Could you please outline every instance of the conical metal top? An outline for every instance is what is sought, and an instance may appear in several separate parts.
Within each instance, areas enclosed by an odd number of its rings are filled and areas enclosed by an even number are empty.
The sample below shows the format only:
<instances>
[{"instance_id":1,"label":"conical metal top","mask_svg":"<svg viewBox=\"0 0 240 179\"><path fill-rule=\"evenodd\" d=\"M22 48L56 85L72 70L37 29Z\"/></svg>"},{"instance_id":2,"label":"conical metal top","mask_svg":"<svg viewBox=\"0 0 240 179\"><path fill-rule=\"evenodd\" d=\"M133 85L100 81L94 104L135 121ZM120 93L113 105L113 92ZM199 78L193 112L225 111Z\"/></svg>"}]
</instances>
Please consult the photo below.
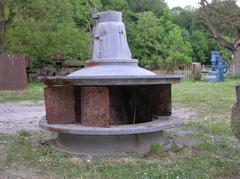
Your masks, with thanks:
<instances>
[{"instance_id":1,"label":"conical metal top","mask_svg":"<svg viewBox=\"0 0 240 179\"><path fill-rule=\"evenodd\" d=\"M93 32L93 47L92 60L88 61L87 62L86 68L79 70L67 76L72 77L90 76L142 76L157 75L152 72L142 68L138 67L138 60L132 59L131 53L129 47L127 40L126 29L124 24L122 21L122 13L117 11L107 11L98 13L93 17L96 21L96 25Z\"/></svg>"}]
</instances>

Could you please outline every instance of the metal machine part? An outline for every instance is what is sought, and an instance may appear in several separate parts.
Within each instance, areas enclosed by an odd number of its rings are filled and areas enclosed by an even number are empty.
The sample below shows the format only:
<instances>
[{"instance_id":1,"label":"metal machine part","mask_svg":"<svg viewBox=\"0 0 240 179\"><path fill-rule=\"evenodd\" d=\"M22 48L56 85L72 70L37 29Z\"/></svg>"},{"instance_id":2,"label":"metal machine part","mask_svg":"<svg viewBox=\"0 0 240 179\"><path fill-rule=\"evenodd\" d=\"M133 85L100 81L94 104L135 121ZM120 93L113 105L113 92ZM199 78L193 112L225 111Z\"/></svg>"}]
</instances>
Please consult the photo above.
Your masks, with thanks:
<instances>
[{"instance_id":1,"label":"metal machine part","mask_svg":"<svg viewBox=\"0 0 240 179\"><path fill-rule=\"evenodd\" d=\"M216 51L213 51L211 54L212 71L209 72L208 81L211 82L220 82L224 81L224 72L225 74L228 70L228 65L224 62L221 60L221 57L220 52Z\"/></svg>"},{"instance_id":2,"label":"metal machine part","mask_svg":"<svg viewBox=\"0 0 240 179\"><path fill-rule=\"evenodd\" d=\"M126 36L126 32L124 24L122 21L122 13L115 11L109 11L96 14L94 18L97 22L94 31L94 38L92 60L87 61L85 68L72 73L64 77L46 77L42 78L46 85L45 92L46 120L39 123L41 128L57 132L59 134L54 144L55 148L61 151L66 151L72 153L92 155L119 155L130 152L141 153L146 153L151 145L157 143L161 145L165 144L164 130L179 126L182 122L181 118L172 115L171 90L171 85L180 82L181 76L175 76L169 75L161 76L138 66L138 61L132 59Z\"/></svg>"}]
</instances>

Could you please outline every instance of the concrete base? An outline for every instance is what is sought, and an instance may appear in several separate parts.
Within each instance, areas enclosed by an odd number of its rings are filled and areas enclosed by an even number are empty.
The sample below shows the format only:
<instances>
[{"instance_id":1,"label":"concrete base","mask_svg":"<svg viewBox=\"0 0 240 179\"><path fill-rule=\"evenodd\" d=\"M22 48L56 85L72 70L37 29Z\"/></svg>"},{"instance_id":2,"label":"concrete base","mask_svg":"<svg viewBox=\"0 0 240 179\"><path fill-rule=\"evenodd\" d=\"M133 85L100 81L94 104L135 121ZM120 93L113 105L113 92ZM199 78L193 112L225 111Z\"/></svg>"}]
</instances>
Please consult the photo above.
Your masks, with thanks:
<instances>
[{"instance_id":1,"label":"concrete base","mask_svg":"<svg viewBox=\"0 0 240 179\"><path fill-rule=\"evenodd\" d=\"M168 148L172 141L165 135L164 130L177 127L182 123L182 119L176 116L172 116L170 117L158 117L160 119L149 122L137 124L125 125L112 125L107 128L97 127L93 127L83 126L79 124L47 124L46 120L42 120L39 124L41 129L46 129L51 131L58 132L58 137L53 143L52 147L56 150L73 154L79 155L104 156L111 156L118 157L125 156L129 154L139 155L141 156L148 153L151 144L158 144L164 148Z\"/></svg>"},{"instance_id":2,"label":"concrete base","mask_svg":"<svg viewBox=\"0 0 240 179\"><path fill-rule=\"evenodd\" d=\"M163 147L168 145L171 141L170 138L165 135L163 131L158 132L148 133L142 134L122 135L100 136L79 135L59 133L57 139L53 143L53 148L59 151L74 154L80 155L103 156L125 156L129 154L133 154L142 155L147 154L152 143L153 144L158 144Z\"/></svg>"}]
</instances>

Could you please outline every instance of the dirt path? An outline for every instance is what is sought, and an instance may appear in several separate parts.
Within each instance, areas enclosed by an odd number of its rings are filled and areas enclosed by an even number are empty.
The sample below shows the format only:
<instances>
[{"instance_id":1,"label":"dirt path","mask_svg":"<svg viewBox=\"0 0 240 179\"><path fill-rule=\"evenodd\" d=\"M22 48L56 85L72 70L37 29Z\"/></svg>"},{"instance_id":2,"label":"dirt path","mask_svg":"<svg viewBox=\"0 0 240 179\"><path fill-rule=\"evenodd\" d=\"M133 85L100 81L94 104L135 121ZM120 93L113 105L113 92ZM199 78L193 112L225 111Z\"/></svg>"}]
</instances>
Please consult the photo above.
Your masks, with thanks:
<instances>
[{"instance_id":1,"label":"dirt path","mask_svg":"<svg viewBox=\"0 0 240 179\"><path fill-rule=\"evenodd\" d=\"M27 102L7 103L0 103L0 133L8 134L13 135L17 132L21 130L33 131L37 131L39 130L38 123L41 118L45 115L45 110L44 103L45 102L42 101L38 102Z\"/></svg>"}]
</instances>

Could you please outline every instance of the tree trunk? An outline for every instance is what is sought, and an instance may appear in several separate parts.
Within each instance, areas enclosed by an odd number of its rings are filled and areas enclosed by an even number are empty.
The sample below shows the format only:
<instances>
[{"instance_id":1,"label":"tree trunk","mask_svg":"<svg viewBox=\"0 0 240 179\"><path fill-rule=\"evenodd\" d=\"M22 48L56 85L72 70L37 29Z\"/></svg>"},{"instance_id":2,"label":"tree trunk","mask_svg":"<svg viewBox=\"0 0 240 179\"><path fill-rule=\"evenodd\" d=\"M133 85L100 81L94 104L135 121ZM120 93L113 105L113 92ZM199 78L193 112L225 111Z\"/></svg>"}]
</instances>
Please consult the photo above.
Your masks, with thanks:
<instances>
[{"instance_id":1,"label":"tree trunk","mask_svg":"<svg viewBox=\"0 0 240 179\"><path fill-rule=\"evenodd\" d=\"M233 54L232 67L232 75L235 76L240 76L240 45L234 52L233 50Z\"/></svg>"},{"instance_id":2,"label":"tree trunk","mask_svg":"<svg viewBox=\"0 0 240 179\"><path fill-rule=\"evenodd\" d=\"M4 50L3 43L4 45L4 39L5 27L4 12L4 4L3 0L0 0L0 52L1 54Z\"/></svg>"}]
</instances>

